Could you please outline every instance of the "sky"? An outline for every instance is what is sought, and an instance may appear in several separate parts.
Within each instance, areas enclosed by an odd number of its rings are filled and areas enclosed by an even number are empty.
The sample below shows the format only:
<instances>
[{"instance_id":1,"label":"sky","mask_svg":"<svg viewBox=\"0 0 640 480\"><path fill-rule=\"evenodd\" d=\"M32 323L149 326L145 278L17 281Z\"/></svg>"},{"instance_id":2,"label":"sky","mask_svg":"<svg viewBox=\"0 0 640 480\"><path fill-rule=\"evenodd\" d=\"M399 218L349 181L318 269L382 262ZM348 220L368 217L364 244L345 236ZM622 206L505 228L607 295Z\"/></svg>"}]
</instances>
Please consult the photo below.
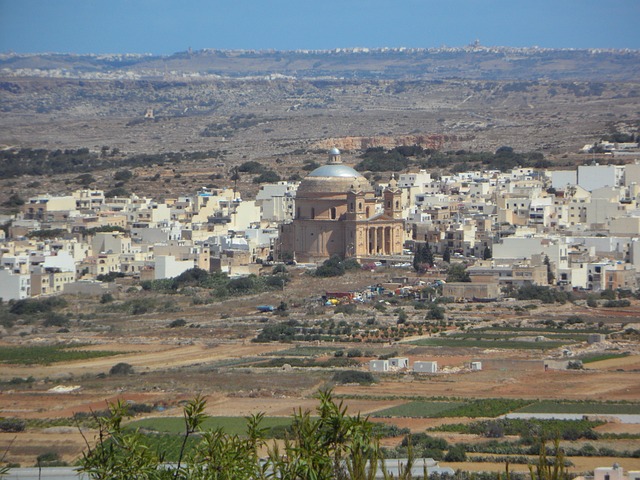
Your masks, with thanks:
<instances>
[{"instance_id":1,"label":"sky","mask_svg":"<svg viewBox=\"0 0 640 480\"><path fill-rule=\"evenodd\" d=\"M634 0L0 0L0 52L33 53L47 52L70 53L148 53L166 55L192 48L277 50L392 47L431 48L445 46L460 47L478 40L485 46L640 49L640 0Z\"/></svg>"}]
</instances>

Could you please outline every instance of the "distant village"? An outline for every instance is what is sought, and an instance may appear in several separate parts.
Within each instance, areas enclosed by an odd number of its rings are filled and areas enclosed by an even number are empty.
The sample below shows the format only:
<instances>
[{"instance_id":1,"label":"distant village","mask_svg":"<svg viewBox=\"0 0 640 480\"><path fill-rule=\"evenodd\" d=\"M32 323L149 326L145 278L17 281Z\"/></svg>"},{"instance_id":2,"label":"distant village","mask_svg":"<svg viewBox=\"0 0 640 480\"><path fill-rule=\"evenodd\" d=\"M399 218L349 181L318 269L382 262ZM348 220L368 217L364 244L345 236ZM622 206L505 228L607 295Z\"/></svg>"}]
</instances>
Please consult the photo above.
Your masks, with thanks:
<instances>
[{"instance_id":1,"label":"distant village","mask_svg":"<svg viewBox=\"0 0 640 480\"><path fill-rule=\"evenodd\" d=\"M243 199L234 189L206 189L162 201L138 196L107 198L102 190L80 189L58 197L42 193L27 199L18 214L0 218L9 228L0 231L0 296L5 301L62 293L102 294L116 287L121 278L152 280L171 278L195 267L236 277L259 274L262 264L300 260L318 264L334 253L358 259L362 264L410 266L416 248L428 244L433 253L464 265L470 281L447 283L444 294L456 298L494 299L501 296L505 286L552 285L565 290L636 290L640 259L640 162L617 165L586 164L571 170L516 168L510 171L471 171L435 177L425 170L397 175L386 184L353 187L338 198L334 192L326 212L311 208L307 217L296 202L298 193L309 206L317 193L319 205L329 197L317 187L327 178L364 179L339 161L334 165L321 167L308 176L316 181L302 193L297 190L306 181L263 184L254 200ZM300 242L297 236L315 232L313 224L323 225L345 221L344 229L320 227L314 242ZM615 146L633 161L638 154L637 144ZM356 242L349 239L350 228L362 238ZM295 251L298 244L314 251Z\"/></svg>"}]
</instances>

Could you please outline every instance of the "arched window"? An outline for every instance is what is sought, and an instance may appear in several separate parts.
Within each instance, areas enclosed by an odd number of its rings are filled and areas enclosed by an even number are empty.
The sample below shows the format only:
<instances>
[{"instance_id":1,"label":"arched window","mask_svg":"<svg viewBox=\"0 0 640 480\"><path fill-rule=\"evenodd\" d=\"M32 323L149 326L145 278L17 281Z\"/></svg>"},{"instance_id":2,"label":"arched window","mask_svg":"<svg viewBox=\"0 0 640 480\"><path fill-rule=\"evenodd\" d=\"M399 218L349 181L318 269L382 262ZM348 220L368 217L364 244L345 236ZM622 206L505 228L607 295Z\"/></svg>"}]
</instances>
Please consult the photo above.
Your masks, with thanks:
<instances>
[{"instance_id":1,"label":"arched window","mask_svg":"<svg viewBox=\"0 0 640 480\"><path fill-rule=\"evenodd\" d=\"M387 207L390 208L391 208L391 201L388 201L387 203Z\"/></svg>"},{"instance_id":2,"label":"arched window","mask_svg":"<svg viewBox=\"0 0 640 480\"><path fill-rule=\"evenodd\" d=\"M337 215L337 212L335 207L331 207L330 215L332 220L335 220Z\"/></svg>"},{"instance_id":3,"label":"arched window","mask_svg":"<svg viewBox=\"0 0 640 480\"><path fill-rule=\"evenodd\" d=\"M369 217L370 215L370 207L366 207L366 217Z\"/></svg>"},{"instance_id":4,"label":"arched window","mask_svg":"<svg viewBox=\"0 0 640 480\"><path fill-rule=\"evenodd\" d=\"M311 219L315 219L315 208L312 207L311 210Z\"/></svg>"},{"instance_id":5,"label":"arched window","mask_svg":"<svg viewBox=\"0 0 640 480\"><path fill-rule=\"evenodd\" d=\"M300 207L297 207L296 212L296 218L298 218L299 220L300 216Z\"/></svg>"},{"instance_id":6,"label":"arched window","mask_svg":"<svg viewBox=\"0 0 640 480\"><path fill-rule=\"evenodd\" d=\"M395 206L396 209L399 208L399 201L397 200L396 199Z\"/></svg>"},{"instance_id":7,"label":"arched window","mask_svg":"<svg viewBox=\"0 0 640 480\"><path fill-rule=\"evenodd\" d=\"M358 208L360 212L362 209L362 202L359 202Z\"/></svg>"}]
</instances>

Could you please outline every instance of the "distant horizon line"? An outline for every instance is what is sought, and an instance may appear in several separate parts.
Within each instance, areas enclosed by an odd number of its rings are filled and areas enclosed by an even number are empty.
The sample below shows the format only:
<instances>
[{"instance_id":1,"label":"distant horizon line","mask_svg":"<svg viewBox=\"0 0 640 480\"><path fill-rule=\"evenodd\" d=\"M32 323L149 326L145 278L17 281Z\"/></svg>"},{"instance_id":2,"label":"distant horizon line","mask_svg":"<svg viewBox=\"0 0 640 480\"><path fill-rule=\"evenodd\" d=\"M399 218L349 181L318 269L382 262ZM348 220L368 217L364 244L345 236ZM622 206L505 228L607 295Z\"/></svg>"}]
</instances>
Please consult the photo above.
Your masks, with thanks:
<instances>
[{"instance_id":1,"label":"distant horizon line","mask_svg":"<svg viewBox=\"0 0 640 480\"><path fill-rule=\"evenodd\" d=\"M22 52L8 51L0 52L0 56L27 56L50 55L97 56L160 57L170 57L181 54L190 54L214 52L249 53L271 54L275 53L332 54L349 53L353 54L393 52L398 53L438 52L447 51L485 52L495 50L551 52L549 51L566 51L598 53L607 53L626 52L633 53L640 52L639 48L614 48L592 47L541 47L536 45L523 47L509 46L490 46L478 44L468 44L463 46L451 46L443 45L439 47L338 47L322 49L301 48L295 49L281 49L265 48L261 49L249 48L207 48L193 49L189 48L171 53L131 52L107 52L99 53L93 52L83 53L58 51Z\"/></svg>"}]
</instances>

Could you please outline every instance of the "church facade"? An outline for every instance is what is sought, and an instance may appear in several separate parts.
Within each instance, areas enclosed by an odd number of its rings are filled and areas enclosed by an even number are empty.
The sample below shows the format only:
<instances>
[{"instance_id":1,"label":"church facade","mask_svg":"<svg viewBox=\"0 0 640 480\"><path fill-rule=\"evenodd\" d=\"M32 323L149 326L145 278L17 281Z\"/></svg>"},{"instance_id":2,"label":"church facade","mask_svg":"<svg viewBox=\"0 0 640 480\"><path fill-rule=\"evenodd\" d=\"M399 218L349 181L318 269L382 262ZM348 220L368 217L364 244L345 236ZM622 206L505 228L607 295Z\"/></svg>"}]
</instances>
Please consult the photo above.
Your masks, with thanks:
<instances>
[{"instance_id":1,"label":"church facade","mask_svg":"<svg viewBox=\"0 0 640 480\"><path fill-rule=\"evenodd\" d=\"M300 184L296 194L294 221L281 226L278 254L279 258L291 258L301 262L318 262L335 255L359 258L401 254L404 241L404 223L402 216L401 194L393 179L383 193L384 205L380 205L368 180L352 168L342 163L339 150L335 148L329 152L329 162L311 172Z\"/></svg>"}]
</instances>

